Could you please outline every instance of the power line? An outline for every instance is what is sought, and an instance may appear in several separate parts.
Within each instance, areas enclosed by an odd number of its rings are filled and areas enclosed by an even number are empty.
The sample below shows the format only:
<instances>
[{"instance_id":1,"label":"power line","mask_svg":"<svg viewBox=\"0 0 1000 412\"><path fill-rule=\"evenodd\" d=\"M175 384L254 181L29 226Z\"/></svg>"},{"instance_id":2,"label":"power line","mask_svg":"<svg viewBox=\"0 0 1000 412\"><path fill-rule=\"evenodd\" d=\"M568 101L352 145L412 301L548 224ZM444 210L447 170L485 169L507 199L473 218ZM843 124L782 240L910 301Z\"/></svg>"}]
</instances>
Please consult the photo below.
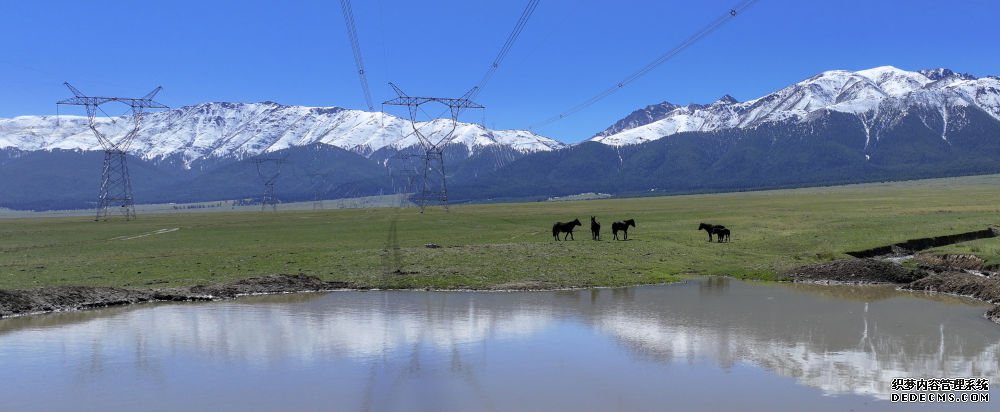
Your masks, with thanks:
<instances>
[{"instance_id":1,"label":"power line","mask_svg":"<svg viewBox=\"0 0 1000 412\"><path fill-rule=\"evenodd\" d=\"M758 0L742 0L742 1L684 40L679 44L638 70L627 76L621 81L590 98L560 113L529 126L529 130L546 125L570 116L585 109L619 90L648 73L724 25L753 5Z\"/></svg>"},{"instance_id":2,"label":"power line","mask_svg":"<svg viewBox=\"0 0 1000 412\"><path fill-rule=\"evenodd\" d=\"M483 77L477 85L478 89L468 98L473 99L483 89L488 81L489 81L513 46L513 45L523 30L538 4L540 0L530 0L521 15L507 39L489 68Z\"/></svg>"},{"instance_id":3,"label":"power line","mask_svg":"<svg viewBox=\"0 0 1000 412\"><path fill-rule=\"evenodd\" d=\"M366 103L369 111L373 111L374 109L370 92L365 72L363 60L351 5L350 0L341 0L341 6L353 52L354 57Z\"/></svg>"}]
</instances>

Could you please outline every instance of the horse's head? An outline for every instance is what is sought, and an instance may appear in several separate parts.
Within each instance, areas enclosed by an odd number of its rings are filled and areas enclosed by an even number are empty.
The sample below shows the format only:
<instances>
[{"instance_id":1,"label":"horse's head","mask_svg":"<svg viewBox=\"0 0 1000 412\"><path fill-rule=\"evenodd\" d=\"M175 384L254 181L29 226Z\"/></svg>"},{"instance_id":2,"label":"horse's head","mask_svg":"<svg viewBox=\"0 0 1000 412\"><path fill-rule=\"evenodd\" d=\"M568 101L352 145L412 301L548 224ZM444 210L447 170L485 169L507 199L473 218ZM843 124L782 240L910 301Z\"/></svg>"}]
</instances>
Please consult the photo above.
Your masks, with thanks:
<instances>
[{"instance_id":1,"label":"horse's head","mask_svg":"<svg viewBox=\"0 0 1000 412\"><path fill-rule=\"evenodd\" d=\"M569 222L573 224L573 226L582 226L582 223L578 220L580 219L576 219L572 222Z\"/></svg>"},{"instance_id":2,"label":"horse's head","mask_svg":"<svg viewBox=\"0 0 1000 412\"><path fill-rule=\"evenodd\" d=\"M698 229L699 230L707 230L711 229L711 225L704 223L700 223Z\"/></svg>"},{"instance_id":3,"label":"horse's head","mask_svg":"<svg viewBox=\"0 0 1000 412\"><path fill-rule=\"evenodd\" d=\"M623 222L627 224L628 225L633 227L637 227L636 226L634 219L628 219Z\"/></svg>"}]
</instances>

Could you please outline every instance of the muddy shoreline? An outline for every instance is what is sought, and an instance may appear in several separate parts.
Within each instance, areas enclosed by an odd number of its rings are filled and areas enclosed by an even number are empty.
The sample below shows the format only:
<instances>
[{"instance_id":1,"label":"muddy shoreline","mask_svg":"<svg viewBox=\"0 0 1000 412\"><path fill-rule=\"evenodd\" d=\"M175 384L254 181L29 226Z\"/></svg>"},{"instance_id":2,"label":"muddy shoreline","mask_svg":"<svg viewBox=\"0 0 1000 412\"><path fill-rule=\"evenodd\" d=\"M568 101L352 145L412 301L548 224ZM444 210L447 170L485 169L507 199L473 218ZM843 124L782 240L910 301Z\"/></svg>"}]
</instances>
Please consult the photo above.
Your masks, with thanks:
<instances>
[{"instance_id":1,"label":"muddy shoreline","mask_svg":"<svg viewBox=\"0 0 1000 412\"><path fill-rule=\"evenodd\" d=\"M65 286L12 290L0 290L0 318L57 312L77 311L143 303L166 302L214 301L232 299L242 296L268 294L318 292L359 288L346 282L324 281L314 276L278 274L244 279L216 285L201 285L183 288L139 289L108 287ZM838 284L893 284L902 290L919 291L967 296L997 305L984 315L988 319L1000 325L1000 274L984 271L978 258L963 256L918 256L914 258L918 265L908 267L887 259L867 258L838 260L826 263L802 266L782 274L785 280L803 283ZM534 283L530 288L509 288L504 290L541 290L550 289Z\"/></svg>"},{"instance_id":2,"label":"muddy shoreline","mask_svg":"<svg viewBox=\"0 0 1000 412\"><path fill-rule=\"evenodd\" d=\"M187 288L147 289L133 289L110 287L64 286L11 290L0 290L0 318L46 313L85 310L142 303L162 302L209 301L225 300L248 295L313 292L347 289L351 286L344 282L327 282L315 277L303 275L269 275L260 277L249 278L227 283L214 285L200 285Z\"/></svg>"},{"instance_id":3,"label":"muddy shoreline","mask_svg":"<svg viewBox=\"0 0 1000 412\"><path fill-rule=\"evenodd\" d=\"M960 255L937 256L933 255L917 255L911 258L916 264L908 267L887 258L868 258L839 260L825 263L799 267L783 274L789 280L794 282L836 284L896 284L900 290L940 293L969 297L996 305L983 315L991 321L1000 325L1000 274L985 270L980 259L974 256Z\"/></svg>"}]
</instances>

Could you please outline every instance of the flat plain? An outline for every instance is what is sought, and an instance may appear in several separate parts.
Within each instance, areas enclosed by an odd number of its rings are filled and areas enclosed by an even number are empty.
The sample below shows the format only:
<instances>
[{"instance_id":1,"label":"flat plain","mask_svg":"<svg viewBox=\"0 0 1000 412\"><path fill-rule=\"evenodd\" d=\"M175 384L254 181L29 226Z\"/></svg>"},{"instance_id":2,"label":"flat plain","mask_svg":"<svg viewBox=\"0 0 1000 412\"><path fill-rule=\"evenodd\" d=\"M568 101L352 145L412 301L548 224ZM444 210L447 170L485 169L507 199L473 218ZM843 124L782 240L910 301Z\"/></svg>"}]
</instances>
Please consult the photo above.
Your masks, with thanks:
<instances>
[{"instance_id":1,"label":"flat plain","mask_svg":"<svg viewBox=\"0 0 1000 412\"><path fill-rule=\"evenodd\" d=\"M361 288L514 289L608 286L670 282L683 275L724 275L756 279L774 279L782 271L805 264L847 258L844 252L926 237L1000 227L1000 174L916 181L751 192L547 202L453 205L446 211L436 206L421 214L417 208L389 208L142 214L134 221L115 219L98 223L87 217L24 217L0 219L0 289L71 285L153 288L217 283L267 274L303 274L347 282ZM932 252L976 254L993 263L1000 263L1000 240L993 238L949 246ZM731 243L708 242L706 232L696 230L700 222L723 224L732 230ZM551 230L554 222L581 219L572 241L554 241ZM632 217L637 222L626 241L612 241L611 223ZM589 218L595 215L602 226L601 241L591 241Z\"/></svg>"}]
</instances>

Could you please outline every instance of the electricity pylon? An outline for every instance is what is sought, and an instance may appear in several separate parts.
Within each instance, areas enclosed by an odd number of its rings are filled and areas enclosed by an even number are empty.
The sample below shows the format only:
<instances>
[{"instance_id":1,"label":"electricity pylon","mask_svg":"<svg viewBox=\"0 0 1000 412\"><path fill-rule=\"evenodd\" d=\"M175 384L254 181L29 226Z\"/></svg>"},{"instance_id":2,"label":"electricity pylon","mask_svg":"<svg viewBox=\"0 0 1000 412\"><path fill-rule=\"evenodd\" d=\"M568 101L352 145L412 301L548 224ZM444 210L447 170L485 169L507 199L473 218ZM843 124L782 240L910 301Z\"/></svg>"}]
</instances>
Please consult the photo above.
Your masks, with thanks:
<instances>
[{"instance_id":1,"label":"electricity pylon","mask_svg":"<svg viewBox=\"0 0 1000 412\"><path fill-rule=\"evenodd\" d=\"M95 221L107 220L111 206L117 206L126 219L130 220L136 217L132 187L127 164L127 151L140 130L144 109L164 109L168 107L151 99L163 88L159 87L140 98L106 97L87 96L65 81L64 85L73 93L74 97L59 101L56 105L77 105L86 107L88 125L104 149L104 158L101 183L98 199ZM117 102L129 106L127 117L133 126L121 138L114 140L98 129L96 123L96 115L102 104Z\"/></svg>"},{"instance_id":2,"label":"electricity pylon","mask_svg":"<svg viewBox=\"0 0 1000 412\"><path fill-rule=\"evenodd\" d=\"M469 99L477 92L478 87L473 88L460 98L421 97L409 96L394 84L390 82L390 86L394 89L399 97L383 102L384 105L407 106L413 132L418 138L424 151L423 157L422 188L415 199L420 207L421 214L429 203L437 203L442 205L447 209L448 196L443 152L446 145L451 142L457 126L458 117L462 109L481 109L485 107ZM447 107L450 114L450 127L446 127L441 131L425 134L418 126L418 113L423 110L421 106L428 104L439 104ZM423 126L430 125L434 119L428 119Z\"/></svg>"}]
</instances>

